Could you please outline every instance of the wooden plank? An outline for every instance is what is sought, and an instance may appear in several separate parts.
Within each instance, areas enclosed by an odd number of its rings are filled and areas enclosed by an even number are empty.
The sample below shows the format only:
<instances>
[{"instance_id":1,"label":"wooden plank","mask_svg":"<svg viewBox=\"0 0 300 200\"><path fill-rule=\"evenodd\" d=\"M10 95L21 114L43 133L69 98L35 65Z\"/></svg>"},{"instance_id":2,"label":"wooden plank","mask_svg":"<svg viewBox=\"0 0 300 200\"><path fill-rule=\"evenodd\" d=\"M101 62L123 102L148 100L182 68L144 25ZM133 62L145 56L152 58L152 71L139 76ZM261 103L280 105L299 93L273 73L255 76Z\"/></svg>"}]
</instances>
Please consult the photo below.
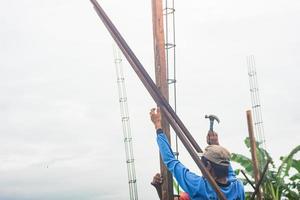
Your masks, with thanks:
<instances>
[{"instance_id":1,"label":"wooden plank","mask_svg":"<svg viewBox=\"0 0 300 200\"><path fill-rule=\"evenodd\" d=\"M163 15L162 0L152 0L152 10L153 32L153 40L154 52L155 72L156 84L159 89L161 93L165 98L168 102L169 96L168 86L167 79L167 72L165 52L165 47L163 21ZM172 174L168 171L160 157L160 172L163 178L162 191L162 200L174 200L173 193L173 181ZM170 143L171 143L170 136L170 127L168 122L164 114L162 116L162 127Z\"/></svg>"}]
</instances>

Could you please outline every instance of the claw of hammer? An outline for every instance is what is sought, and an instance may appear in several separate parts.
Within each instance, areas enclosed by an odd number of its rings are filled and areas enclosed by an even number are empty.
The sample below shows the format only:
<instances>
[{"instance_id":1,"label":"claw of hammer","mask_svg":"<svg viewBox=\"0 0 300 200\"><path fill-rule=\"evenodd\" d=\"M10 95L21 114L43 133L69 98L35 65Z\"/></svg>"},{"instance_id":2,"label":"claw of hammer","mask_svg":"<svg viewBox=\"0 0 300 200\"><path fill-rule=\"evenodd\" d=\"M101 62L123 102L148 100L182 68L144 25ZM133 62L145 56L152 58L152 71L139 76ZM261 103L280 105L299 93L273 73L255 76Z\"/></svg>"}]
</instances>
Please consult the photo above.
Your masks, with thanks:
<instances>
[{"instance_id":1,"label":"claw of hammer","mask_svg":"<svg viewBox=\"0 0 300 200\"><path fill-rule=\"evenodd\" d=\"M213 131L213 127L214 121L215 119L219 124L220 122L220 121L218 117L214 115L205 115L205 118L209 118L210 122L210 129L208 130Z\"/></svg>"}]
</instances>

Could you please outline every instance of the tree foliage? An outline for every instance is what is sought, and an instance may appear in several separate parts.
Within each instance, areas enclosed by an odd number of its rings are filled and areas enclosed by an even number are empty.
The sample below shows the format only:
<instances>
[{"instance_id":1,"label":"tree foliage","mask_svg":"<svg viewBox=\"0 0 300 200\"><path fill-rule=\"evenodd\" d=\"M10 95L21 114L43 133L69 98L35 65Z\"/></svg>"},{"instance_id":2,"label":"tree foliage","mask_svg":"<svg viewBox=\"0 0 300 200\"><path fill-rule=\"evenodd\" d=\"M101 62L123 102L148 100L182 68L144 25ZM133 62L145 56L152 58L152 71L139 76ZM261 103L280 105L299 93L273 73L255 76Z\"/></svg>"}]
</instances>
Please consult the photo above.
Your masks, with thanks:
<instances>
[{"instance_id":1,"label":"tree foliage","mask_svg":"<svg viewBox=\"0 0 300 200\"><path fill-rule=\"evenodd\" d=\"M296 147L286 156L279 157L281 162L277 169L273 161L273 160L269 154L265 149L261 147L257 141L256 145L257 147L256 151L261 172L268 160L270 161L270 164L262 182L261 186L264 194L264 199L269 200L278 200L286 198L291 199L300 199L300 161L294 158L296 154L300 151L300 144ZM251 159L241 154L232 153L231 160L241 165L241 169L236 170L237 175L242 170L246 173L252 182L254 182L254 175L252 161ZM250 141L247 137L244 142L248 149L250 150ZM245 178L241 178L245 185L249 184ZM252 192L246 192L246 197L248 198L251 196Z\"/></svg>"}]
</instances>

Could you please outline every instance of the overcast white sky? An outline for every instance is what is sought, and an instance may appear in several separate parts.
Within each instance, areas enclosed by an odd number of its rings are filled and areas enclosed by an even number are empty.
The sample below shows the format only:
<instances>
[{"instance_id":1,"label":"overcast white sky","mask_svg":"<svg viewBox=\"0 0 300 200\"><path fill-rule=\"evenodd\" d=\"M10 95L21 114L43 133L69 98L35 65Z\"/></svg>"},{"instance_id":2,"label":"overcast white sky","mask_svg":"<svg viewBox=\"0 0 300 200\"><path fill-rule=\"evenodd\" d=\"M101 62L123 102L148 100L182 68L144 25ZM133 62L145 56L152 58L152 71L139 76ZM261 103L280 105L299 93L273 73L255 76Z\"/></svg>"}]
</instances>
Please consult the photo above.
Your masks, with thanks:
<instances>
[{"instance_id":1,"label":"overcast white sky","mask_svg":"<svg viewBox=\"0 0 300 200\"><path fill-rule=\"evenodd\" d=\"M0 176L0 199L13 200L54 200L66 199L79 200L118 199L122 200L129 199L123 138L120 115L113 52L113 41L96 14L90 2L81 0L31 0L7 1L1 0L0 5ZM224 0L192 1L176 1L176 19L178 86L178 114L201 146L205 147L205 137L208 127L208 121L203 118L205 114L214 113L221 119L221 123L215 127L220 136L221 143L231 151L250 155L244 145L243 140L247 135L247 128L245 112L251 106L246 61L246 56L251 54L255 56L268 150L277 161L281 155L285 155L299 143L300 108L299 104L300 94L299 68L300 60L300 2L296 0L256 0L250 1ZM157 199L156 194L150 183L153 174L159 170L158 155L153 127L149 120L149 108L156 106L129 65L124 62L135 157L139 195L140 199ZM152 77L154 73L152 36L151 1L129 0L101 0L100 3ZM194 171L198 171L185 150L180 148L180 159Z\"/></svg>"}]
</instances>

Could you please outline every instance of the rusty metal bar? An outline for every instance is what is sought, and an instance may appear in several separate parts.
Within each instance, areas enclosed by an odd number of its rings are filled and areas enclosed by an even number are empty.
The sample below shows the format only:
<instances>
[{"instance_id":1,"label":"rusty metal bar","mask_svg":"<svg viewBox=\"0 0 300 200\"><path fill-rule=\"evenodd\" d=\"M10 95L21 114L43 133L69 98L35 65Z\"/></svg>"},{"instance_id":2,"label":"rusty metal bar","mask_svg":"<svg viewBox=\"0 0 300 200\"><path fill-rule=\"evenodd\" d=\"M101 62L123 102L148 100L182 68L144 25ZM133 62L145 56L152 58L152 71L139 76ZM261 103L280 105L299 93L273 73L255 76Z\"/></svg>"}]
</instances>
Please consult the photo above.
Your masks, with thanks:
<instances>
[{"instance_id":1,"label":"rusty metal bar","mask_svg":"<svg viewBox=\"0 0 300 200\"><path fill-rule=\"evenodd\" d=\"M244 176L249 184L251 185L254 190L255 190L255 187L252 182L248 177L244 171L242 169L241 172Z\"/></svg>"},{"instance_id":2,"label":"rusty metal bar","mask_svg":"<svg viewBox=\"0 0 300 200\"><path fill-rule=\"evenodd\" d=\"M144 68L133 52L118 31L106 14L99 4L96 0L90 0L94 7L97 13L108 30L113 38L136 73L156 103L161 107L163 112L167 118L170 124L173 128L175 132L181 140L183 144L190 154L193 159L194 160L204 176L205 176L218 195L219 199L224 200L226 199L224 195L215 181L202 163L199 157L193 148L195 148L197 152L203 152L187 129L169 104L164 97L163 97L153 81Z\"/></svg>"},{"instance_id":3,"label":"rusty metal bar","mask_svg":"<svg viewBox=\"0 0 300 200\"><path fill-rule=\"evenodd\" d=\"M184 132L186 136L189 140L195 149L198 153L202 153L202 150L185 126L163 96L161 94L157 88L155 84L142 65L128 45L106 14L99 4L96 0L90 0L94 6L94 8L108 30L128 61L131 65L134 71L135 71L142 82L154 100L158 105L164 105L171 114L174 119L179 126Z\"/></svg>"}]
</instances>

